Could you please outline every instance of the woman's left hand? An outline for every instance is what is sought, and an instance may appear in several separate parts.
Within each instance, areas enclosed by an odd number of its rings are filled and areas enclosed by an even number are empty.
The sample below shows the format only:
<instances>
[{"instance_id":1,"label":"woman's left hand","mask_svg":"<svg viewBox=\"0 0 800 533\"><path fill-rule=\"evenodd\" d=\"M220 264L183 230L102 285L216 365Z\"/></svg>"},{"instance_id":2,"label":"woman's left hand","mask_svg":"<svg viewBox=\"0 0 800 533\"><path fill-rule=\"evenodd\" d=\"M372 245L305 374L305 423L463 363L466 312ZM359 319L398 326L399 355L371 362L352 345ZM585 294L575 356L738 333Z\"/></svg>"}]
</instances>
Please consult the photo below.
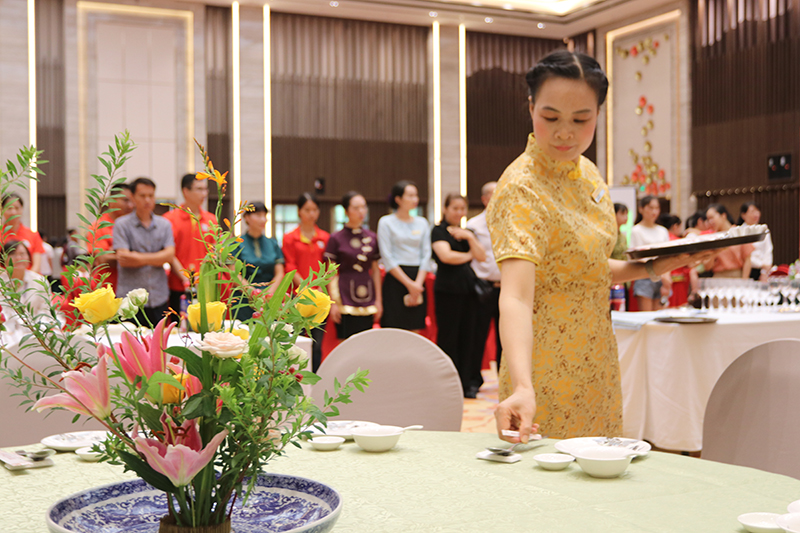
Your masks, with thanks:
<instances>
[{"instance_id":1,"label":"woman's left hand","mask_svg":"<svg viewBox=\"0 0 800 533\"><path fill-rule=\"evenodd\" d=\"M383 313L383 309L382 302L376 299L375 306L377 310L375 314L373 315L374 319L374 321L379 322L381 318Z\"/></svg>"},{"instance_id":2,"label":"woman's left hand","mask_svg":"<svg viewBox=\"0 0 800 533\"><path fill-rule=\"evenodd\" d=\"M460 241L469 239L472 234L472 232L468 230L455 226L450 226L447 228L449 232L455 239Z\"/></svg>"}]
</instances>

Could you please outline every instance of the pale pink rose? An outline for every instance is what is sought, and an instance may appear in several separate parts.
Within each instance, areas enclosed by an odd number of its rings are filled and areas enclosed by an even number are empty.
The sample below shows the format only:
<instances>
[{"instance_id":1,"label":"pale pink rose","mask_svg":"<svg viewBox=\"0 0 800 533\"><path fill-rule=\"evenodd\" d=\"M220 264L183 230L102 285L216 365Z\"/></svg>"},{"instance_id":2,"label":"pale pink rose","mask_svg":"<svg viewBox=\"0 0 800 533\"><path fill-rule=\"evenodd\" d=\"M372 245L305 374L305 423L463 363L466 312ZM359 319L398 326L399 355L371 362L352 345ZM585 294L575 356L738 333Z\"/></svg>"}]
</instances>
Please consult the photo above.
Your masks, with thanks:
<instances>
[{"instance_id":1,"label":"pale pink rose","mask_svg":"<svg viewBox=\"0 0 800 533\"><path fill-rule=\"evenodd\" d=\"M222 332L210 332L205 334L202 340L198 341L195 345L199 350L207 352L219 358L231 358L240 356L247 348L248 342L240 337L228 331Z\"/></svg>"}]
</instances>

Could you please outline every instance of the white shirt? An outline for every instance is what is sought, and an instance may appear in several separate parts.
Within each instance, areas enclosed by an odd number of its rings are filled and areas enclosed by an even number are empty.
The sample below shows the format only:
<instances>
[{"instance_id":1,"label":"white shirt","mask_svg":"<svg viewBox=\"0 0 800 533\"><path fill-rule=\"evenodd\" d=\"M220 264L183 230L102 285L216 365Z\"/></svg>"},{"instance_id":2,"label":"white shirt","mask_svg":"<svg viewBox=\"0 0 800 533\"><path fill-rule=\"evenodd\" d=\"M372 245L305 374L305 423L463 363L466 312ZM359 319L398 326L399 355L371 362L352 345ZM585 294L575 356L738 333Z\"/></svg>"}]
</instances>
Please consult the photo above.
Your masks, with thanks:
<instances>
[{"instance_id":1,"label":"white shirt","mask_svg":"<svg viewBox=\"0 0 800 533\"><path fill-rule=\"evenodd\" d=\"M53 247L47 242L43 242L43 247L45 251L42 258L40 269L42 275L46 277L53 275L53 265L55 254Z\"/></svg>"},{"instance_id":2,"label":"white shirt","mask_svg":"<svg viewBox=\"0 0 800 533\"><path fill-rule=\"evenodd\" d=\"M471 266L478 278L494 282L499 282L501 278L500 271L494 257L491 239L486 220L485 209L483 212L469 220L466 225L466 228L472 231L476 235L477 239L486 251L486 257L484 261L478 261L474 258L471 262Z\"/></svg>"},{"instance_id":3,"label":"white shirt","mask_svg":"<svg viewBox=\"0 0 800 533\"><path fill-rule=\"evenodd\" d=\"M634 248L637 247L651 245L670 241L669 233L667 229L660 225L656 225L652 227L647 227L641 224L634 225L631 231L630 247Z\"/></svg>"}]
</instances>

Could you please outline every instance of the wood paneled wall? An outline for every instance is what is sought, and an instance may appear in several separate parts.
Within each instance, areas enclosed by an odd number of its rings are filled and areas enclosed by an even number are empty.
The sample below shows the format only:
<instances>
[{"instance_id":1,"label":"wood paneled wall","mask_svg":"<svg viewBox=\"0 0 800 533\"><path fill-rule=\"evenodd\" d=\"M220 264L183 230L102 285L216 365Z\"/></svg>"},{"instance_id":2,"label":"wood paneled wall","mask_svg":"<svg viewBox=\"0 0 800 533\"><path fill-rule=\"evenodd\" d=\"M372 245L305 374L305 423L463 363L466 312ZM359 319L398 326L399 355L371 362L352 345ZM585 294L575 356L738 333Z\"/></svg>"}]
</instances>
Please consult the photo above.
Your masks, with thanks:
<instances>
[{"instance_id":1,"label":"wood paneled wall","mask_svg":"<svg viewBox=\"0 0 800 533\"><path fill-rule=\"evenodd\" d=\"M700 207L718 199L737 212L742 202L751 200L762 203L762 220L772 227L776 261L787 262L797 259L800 218L797 183L800 152L800 0L696 0L691 3L691 19L693 36L692 69L692 170L694 194ZM768 179L768 155L792 153L793 165L791 178L777 181Z\"/></svg>"},{"instance_id":2,"label":"wood paneled wall","mask_svg":"<svg viewBox=\"0 0 800 533\"><path fill-rule=\"evenodd\" d=\"M363 194L370 205L370 224L375 228L380 217L389 211L387 200L391 186L402 178L417 182L422 206L427 199L428 129L428 81L427 46L429 28L278 13L273 13L271 20L273 159L273 203L294 203L301 193L314 190L314 179L325 178L325 191L317 194L321 210L319 226L329 230L332 209L348 191L355 190Z\"/></svg>"},{"instance_id":3,"label":"wood paneled wall","mask_svg":"<svg viewBox=\"0 0 800 533\"><path fill-rule=\"evenodd\" d=\"M528 108L528 90L524 75L540 59L556 49L565 48L570 44L574 50L586 53L593 52L594 37L587 34L576 37L569 43L560 40L542 39L472 32L467 32L467 164L469 200L472 207L481 207L479 191L485 182L497 180L508 165L525 150L528 135L532 130L531 120ZM594 161L596 152L594 142L585 155Z\"/></svg>"}]
</instances>

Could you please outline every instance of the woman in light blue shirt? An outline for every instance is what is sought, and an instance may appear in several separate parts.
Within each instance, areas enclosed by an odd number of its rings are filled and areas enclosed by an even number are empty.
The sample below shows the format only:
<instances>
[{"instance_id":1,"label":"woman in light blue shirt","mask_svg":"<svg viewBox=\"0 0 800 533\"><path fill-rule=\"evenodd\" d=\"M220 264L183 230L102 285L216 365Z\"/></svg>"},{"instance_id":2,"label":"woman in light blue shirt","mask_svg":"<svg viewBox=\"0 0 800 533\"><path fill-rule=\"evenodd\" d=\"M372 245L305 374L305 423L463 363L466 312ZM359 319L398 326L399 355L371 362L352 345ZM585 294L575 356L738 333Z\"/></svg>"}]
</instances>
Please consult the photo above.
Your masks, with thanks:
<instances>
[{"instance_id":1,"label":"woman in light blue shirt","mask_svg":"<svg viewBox=\"0 0 800 533\"><path fill-rule=\"evenodd\" d=\"M411 215L410 211L418 206L419 200L417 186L412 182L403 180L395 184L391 191L391 203L394 213L382 217L378 224L378 241L386 273L383 284L383 315L381 319L381 326L418 331L424 329L427 309L425 294L425 279L430 268L431 252L430 229L426 218Z\"/></svg>"}]
</instances>

